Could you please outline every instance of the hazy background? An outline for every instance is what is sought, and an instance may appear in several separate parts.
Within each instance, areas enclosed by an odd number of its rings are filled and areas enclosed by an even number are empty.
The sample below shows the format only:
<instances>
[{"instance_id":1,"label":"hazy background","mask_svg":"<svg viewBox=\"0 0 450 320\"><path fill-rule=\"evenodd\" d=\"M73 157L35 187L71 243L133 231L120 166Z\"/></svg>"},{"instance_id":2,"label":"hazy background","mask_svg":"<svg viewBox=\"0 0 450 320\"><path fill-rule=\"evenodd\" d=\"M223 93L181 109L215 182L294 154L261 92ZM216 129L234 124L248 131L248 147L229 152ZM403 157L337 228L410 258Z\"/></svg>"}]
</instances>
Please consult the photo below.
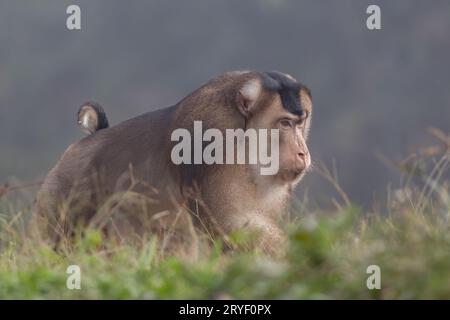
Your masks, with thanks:
<instances>
[{"instance_id":1,"label":"hazy background","mask_svg":"<svg viewBox=\"0 0 450 320\"><path fill-rule=\"evenodd\" d=\"M368 206L375 198L382 199L390 182L394 187L400 179L376 158L377 151L392 159L398 159L426 139L425 127L434 126L450 132L450 1L363 1L359 0L345 1L277 1L273 0L249 1L114 1L0 0L0 184L10 179L33 180L43 176L54 164L68 145L82 136L75 122L77 108L84 100L96 100L105 106L111 125L147 111L173 104L211 78L225 71L238 69L277 70L289 73L310 87L313 93L315 110L310 144L314 158L329 164L335 160L341 184L355 202ZM309 190L310 197L320 203L335 195L330 187L316 173L312 173L299 187L299 193ZM366 9L369 4L380 4L382 12L382 31L371 31L366 28ZM79 4L82 12L82 31L66 30L66 7L71 4Z\"/></svg>"}]
</instances>

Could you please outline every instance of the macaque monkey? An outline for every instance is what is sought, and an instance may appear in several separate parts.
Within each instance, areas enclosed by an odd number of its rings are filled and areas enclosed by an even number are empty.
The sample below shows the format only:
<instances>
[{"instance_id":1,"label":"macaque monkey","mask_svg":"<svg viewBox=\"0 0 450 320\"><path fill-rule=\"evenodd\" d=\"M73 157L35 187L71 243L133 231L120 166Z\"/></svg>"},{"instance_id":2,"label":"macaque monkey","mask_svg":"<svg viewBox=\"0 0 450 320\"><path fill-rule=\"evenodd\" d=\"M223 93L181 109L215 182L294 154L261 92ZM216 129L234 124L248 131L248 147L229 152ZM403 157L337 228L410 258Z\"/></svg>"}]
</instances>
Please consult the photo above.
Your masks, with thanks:
<instances>
[{"instance_id":1,"label":"macaque monkey","mask_svg":"<svg viewBox=\"0 0 450 320\"><path fill-rule=\"evenodd\" d=\"M284 242L284 235L277 222L286 209L295 187L310 167L311 157L306 143L310 126L312 111L312 101L309 89L290 76L279 72L262 72L236 71L224 74L208 82L173 106L144 114L108 128L105 114L99 105L87 104L86 109L81 109L79 115L82 127L92 134L71 145L48 175L39 193L36 205L36 216L44 219L47 230L55 234L69 234L77 224L88 225L94 220L100 227L113 218L108 213L109 209L120 207L120 218L115 223L115 229L126 223L134 224L142 232L151 232L139 219L144 215L169 216L181 209L190 210L215 235L223 235L241 229L255 231L259 236L261 248L268 252L276 252ZM279 151L279 168L275 174L262 175L259 162L253 164L191 163L175 164L171 157L173 149L177 142L172 133L181 128L193 135L195 121L201 121L204 130L216 129L215 133L225 133L229 130L269 129L278 132L276 144ZM124 207L121 198L115 195L129 192L136 198L147 198L146 210L140 212L136 206ZM111 204L110 208L104 211L105 203ZM237 138L232 148L237 148ZM237 150L226 149L226 153ZM274 144L269 141L272 151ZM205 145L205 137L201 143Z\"/></svg>"}]
</instances>

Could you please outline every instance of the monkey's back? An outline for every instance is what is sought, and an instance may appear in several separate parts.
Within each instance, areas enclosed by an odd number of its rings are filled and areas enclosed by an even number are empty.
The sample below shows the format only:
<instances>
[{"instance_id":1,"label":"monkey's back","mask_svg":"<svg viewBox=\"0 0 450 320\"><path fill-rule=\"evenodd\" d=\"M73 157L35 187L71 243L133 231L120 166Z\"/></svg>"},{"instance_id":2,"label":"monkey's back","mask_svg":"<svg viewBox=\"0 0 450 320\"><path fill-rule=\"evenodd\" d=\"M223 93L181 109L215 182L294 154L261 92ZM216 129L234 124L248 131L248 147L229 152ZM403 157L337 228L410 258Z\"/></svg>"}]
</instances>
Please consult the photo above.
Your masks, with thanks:
<instances>
[{"instance_id":1,"label":"monkey's back","mask_svg":"<svg viewBox=\"0 0 450 320\"><path fill-rule=\"evenodd\" d=\"M38 194L35 209L35 215L44 218L46 224L59 225L67 225L67 218L72 224L80 219L89 220L96 212L99 206L113 193L128 190L132 187L141 193L162 192L174 183L167 159L167 141L170 137L167 132L175 106L146 113L95 133L69 146L53 169L48 174ZM67 213L61 214L62 207L70 208Z\"/></svg>"}]
</instances>

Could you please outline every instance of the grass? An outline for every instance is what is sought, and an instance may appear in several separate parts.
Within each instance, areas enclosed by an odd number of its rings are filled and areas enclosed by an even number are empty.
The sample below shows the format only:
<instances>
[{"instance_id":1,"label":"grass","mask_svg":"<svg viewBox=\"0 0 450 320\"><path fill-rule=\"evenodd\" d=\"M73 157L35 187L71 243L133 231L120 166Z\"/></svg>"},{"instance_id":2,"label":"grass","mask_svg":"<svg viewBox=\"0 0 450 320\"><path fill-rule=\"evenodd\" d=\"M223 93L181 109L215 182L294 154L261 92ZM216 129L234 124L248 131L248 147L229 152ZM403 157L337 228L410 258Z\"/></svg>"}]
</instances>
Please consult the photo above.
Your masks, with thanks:
<instances>
[{"instance_id":1,"label":"grass","mask_svg":"<svg viewBox=\"0 0 450 320\"><path fill-rule=\"evenodd\" d=\"M167 256L161 253L160 244L155 238L146 239L140 246L114 243L104 239L98 231L89 229L84 237L77 237L71 249L58 254L47 244L27 236L25 225L28 214L20 209L24 204L4 196L0 203L0 298L5 299L261 299L450 299L450 234L449 230L450 196L446 175L449 163L449 154L447 150L437 160L425 159L423 154L394 165L404 173L404 187L391 192L385 209L375 212L366 212L346 199L333 210L309 212L285 225L290 241L286 254L280 257L270 257L253 250L247 250L223 253L221 241L196 241L192 252ZM65 271L69 265L78 265L81 269L81 290L69 290L66 286L68 275ZM369 265L378 265L381 271L381 289L368 290L366 283L370 275L366 272ZM231 237L237 242L246 237L236 234ZM331 178L330 171L321 173Z\"/></svg>"}]
</instances>

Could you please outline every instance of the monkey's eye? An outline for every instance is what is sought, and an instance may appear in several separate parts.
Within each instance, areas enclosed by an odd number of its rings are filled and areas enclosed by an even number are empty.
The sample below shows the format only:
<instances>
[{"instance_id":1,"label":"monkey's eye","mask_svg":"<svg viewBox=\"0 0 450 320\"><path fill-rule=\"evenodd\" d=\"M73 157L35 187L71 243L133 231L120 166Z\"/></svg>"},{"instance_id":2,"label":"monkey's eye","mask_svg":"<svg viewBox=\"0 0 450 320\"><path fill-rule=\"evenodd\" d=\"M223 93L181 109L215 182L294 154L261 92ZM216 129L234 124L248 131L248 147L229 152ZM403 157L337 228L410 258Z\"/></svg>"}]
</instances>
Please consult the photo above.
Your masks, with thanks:
<instances>
[{"instance_id":1,"label":"monkey's eye","mask_svg":"<svg viewBox=\"0 0 450 320\"><path fill-rule=\"evenodd\" d=\"M292 127L292 121L288 119L282 119L279 121L282 127Z\"/></svg>"}]
</instances>

